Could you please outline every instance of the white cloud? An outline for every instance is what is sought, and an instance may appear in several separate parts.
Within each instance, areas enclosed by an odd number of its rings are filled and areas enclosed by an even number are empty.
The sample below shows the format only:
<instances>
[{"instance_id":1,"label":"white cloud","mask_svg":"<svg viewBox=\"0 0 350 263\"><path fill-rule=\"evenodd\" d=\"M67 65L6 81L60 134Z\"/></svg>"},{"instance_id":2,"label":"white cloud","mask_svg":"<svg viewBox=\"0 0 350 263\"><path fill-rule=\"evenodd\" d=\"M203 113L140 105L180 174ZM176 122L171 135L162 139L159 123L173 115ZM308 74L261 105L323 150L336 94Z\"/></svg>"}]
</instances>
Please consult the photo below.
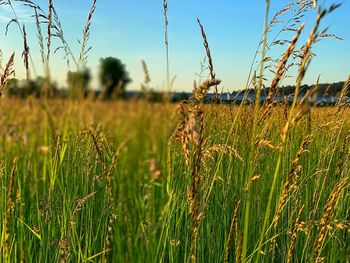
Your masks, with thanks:
<instances>
[{"instance_id":1,"label":"white cloud","mask_svg":"<svg viewBox=\"0 0 350 263\"><path fill-rule=\"evenodd\" d=\"M23 23L27 23L34 22L34 20L32 16L33 14L31 10L18 3L12 1L12 5L20 22ZM0 22L7 23L12 19L14 18L14 16L13 11L9 5L0 5Z\"/></svg>"}]
</instances>

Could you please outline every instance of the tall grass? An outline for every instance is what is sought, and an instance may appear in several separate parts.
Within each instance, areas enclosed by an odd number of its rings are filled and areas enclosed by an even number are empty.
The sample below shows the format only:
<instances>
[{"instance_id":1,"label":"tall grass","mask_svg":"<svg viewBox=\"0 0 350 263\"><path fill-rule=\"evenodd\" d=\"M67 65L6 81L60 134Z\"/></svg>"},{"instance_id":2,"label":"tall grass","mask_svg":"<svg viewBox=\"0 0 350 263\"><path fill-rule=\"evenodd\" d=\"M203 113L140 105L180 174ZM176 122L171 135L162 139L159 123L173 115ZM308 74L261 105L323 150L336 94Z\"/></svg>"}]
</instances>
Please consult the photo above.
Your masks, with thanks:
<instances>
[{"instance_id":1,"label":"tall grass","mask_svg":"<svg viewBox=\"0 0 350 263\"><path fill-rule=\"evenodd\" d=\"M192 99L178 105L166 103L153 104L142 101L126 102L79 100L40 100L32 98L21 100L7 98L0 100L1 117L0 122L0 203L1 235L0 244L1 262L259 262L346 262L350 260L350 194L349 190L350 182L350 112L343 100L347 95L350 81L345 82L336 107L312 108L309 101L317 91L317 85L301 99L298 93L313 55L312 48L325 33L320 27L323 18L339 6L334 5L318 11L318 15L306 43L298 47L305 24L299 23L293 28L294 36L279 59L275 61L277 70L271 79L269 94L264 104L260 99L270 47L268 34L274 22L269 22L269 1L266 1L266 12L262 42L258 45L262 55L258 65L259 75L255 77L256 103L236 106L205 104L206 95L220 84L215 73L208 40L204 27L198 19L210 72L208 79L195 83ZM42 61L49 64L51 44L47 39L45 56L40 17L57 26L47 28L52 37L51 29L57 30L67 53L74 57L64 39L52 1L49 1L48 16L39 16L40 7L34 6ZM297 62L296 89L292 105L276 104L273 99L293 62ZM80 55L77 64L78 68L86 60L89 31L96 1L94 1L85 27ZM6 87L6 82L14 72L14 53L1 71L0 94ZM309 7L314 6L314 1L292 2L273 18L298 6L296 19ZM143 90L149 90L150 78L146 63L142 62L145 75ZM167 25L167 1L164 1L165 20Z\"/></svg>"}]
</instances>

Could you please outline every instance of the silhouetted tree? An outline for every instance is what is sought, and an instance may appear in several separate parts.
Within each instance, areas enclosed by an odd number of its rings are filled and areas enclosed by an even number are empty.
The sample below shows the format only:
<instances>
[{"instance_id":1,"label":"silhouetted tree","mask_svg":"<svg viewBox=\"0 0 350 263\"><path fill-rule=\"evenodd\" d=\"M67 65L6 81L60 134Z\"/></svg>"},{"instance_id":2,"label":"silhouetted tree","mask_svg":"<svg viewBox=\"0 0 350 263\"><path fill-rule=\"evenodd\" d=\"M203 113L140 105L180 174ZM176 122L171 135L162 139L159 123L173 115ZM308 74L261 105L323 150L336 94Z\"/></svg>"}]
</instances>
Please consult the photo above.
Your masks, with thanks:
<instances>
[{"instance_id":1,"label":"silhouetted tree","mask_svg":"<svg viewBox=\"0 0 350 263\"><path fill-rule=\"evenodd\" d=\"M126 87L130 82L129 73L126 71L125 66L119 59L110 57L100 59L100 80L103 87L103 91L106 98L123 97Z\"/></svg>"},{"instance_id":2,"label":"silhouetted tree","mask_svg":"<svg viewBox=\"0 0 350 263\"><path fill-rule=\"evenodd\" d=\"M5 91L8 96L15 96L16 94L17 89L18 91L18 81L19 83L18 79L14 78L12 78L7 81L7 89L6 87Z\"/></svg>"},{"instance_id":3,"label":"silhouetted tree","mask_svg":"<svg viewBox=\"0 0 350 263\"><path fill-rule=\"evenodd\" d=\"M37 79L33 80L22 80L20 81L16 79L10 79L8 82L8 87L7 92L9 96L16 96L21 98L25 98L29 96L32 96L39 97L43 85L44 79L41 77L37 77Z\"/></svg>"},{"instance_id":4,"label":"silhouetted tree","mask_svg":"<svg viewBox=\"0 0 350 263\"><path fill-rule=\"evenodd\" d=\"M91 75L89 69L85 69L81 71L73 72L69 71L67 75L67 82L70 96L73 98L85 97L87 94L88 89L91 78Z\"/></svg>"}]
</instances>

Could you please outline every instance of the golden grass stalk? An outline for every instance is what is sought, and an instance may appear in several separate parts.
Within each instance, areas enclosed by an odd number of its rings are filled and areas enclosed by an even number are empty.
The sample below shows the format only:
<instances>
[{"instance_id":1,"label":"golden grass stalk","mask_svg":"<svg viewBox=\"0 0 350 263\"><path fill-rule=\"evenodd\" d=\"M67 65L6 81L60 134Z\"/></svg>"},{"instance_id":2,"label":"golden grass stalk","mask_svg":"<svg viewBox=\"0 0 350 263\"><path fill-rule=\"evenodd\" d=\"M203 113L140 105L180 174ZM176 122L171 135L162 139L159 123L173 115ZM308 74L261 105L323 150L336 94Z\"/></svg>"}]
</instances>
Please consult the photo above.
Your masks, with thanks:
<instances>
[{"instance_id":1,"label":"golden grass stalk","mask_svg":"<svg viewBox=\"0 0 350 263\"><path fill-rule=\"evenodd\" d=\"M321 219L321 226L318 232L316 242L314 249L314 258L315 262L319 262L320 258L321 249L323 245L327 232L330 220L331 217L334 211L336 203L342 192L349 184L348 180L349 181L347 177L344 177L335 185L326 205L324 210L324 214Z\"/></svg>"},{"instance_id":2,"label":"golden grass stalk","mask_svg":"<svg viewBox=\"0 0 350 263\"><path fill-rule=\"evenodd\" d=\"M166 53L166 82L167 92L171 91L170 90L170 70L169 51L169 45L168 28L169 24L168 15L168 4L167 0L164 0L163 3L163 7L164 23L165 29L164 33L164 37Z\"/></svg>"},{"instance_id":3,"label":"golden grass stalk","mask_svg":"<svg viewBox=\"0 0 350 263\"><path fill-rule=\"evenodd\" d=\"M113 199L111 185L111 183L110 183L113 170L115 167L117 163L118 159L120 155L121 150L125 147L130 138L130 136L128 136L119 146L115 152L111 160L108 170L105 170L106 189L107 192L110 200L112 203Z\"/></svg>"},{"instance_id":4,"label":"golden grass stalk","mask_svg":"<svg viewBox=\"0 0 350 263\"><path fill-rule=\"evenodd\" d=\"M295 246L295 244L298 233L301 229L300 230L301 219L301 215L304 209L304 207L303 205L299 212L293 228L291 235L289 247L287 257L287 263L293 262L292 261L292 257Z\"/></svg>"},{"instance_id":5,"label":"golden grass stalk","mask_svg":"<svg viewBox=\"0 0 350 263\"><path fill-rule=\"evenodd\" d=\"M105 239L104 249L105 253L105 259L104 261L108 263L107 258L111 249L111 244L113 236L112 237L113 230L113 226L116 219L116 215L114 214L112 205L114 202L111 185L111 178L113 170L115 167L117 163L118 158L120 155L121 150L125 147L130 138L130 136L129 136L121 143L115 152L111 160L108 170L107 174L105 174L106 187L106 191L108 196L110 209L111 211L109 216L108 227L108 233Z\"/></svg>"},{"instance_id":6,"label":"golden grass stalk","mask_svg":"<svg viewBox=\"0 0 350 263\"><path fill-rule=\"evenodd\" d=\"M98 141L96 136L95 135L90 128L89 130L88 128L88 133L91 137L93 144L97 154L99 162L102 167L103 174L106 174L107 172L107 168L102 154L102 150L101 149Z\"/></svg>"},{"instance_id":7,"label":"golden grass stalk","mask_svg":"<svg viewBox=\"0 0 350 263\"><path fill-rule=\"evenodd\" d=\"M51 31L53 19L53 2L52 0L48 0L48 16L47 33L47 58L46 58L48 65L50 60L51 46L51 38L52 36ZM49 65L46 66L49 67Z\"/></svg>"},{"instance_id":8,"label":"golden grass stalk","mask_svg":"<svg viewBox=\"0 0 350 263\"><path fill-rule=\"evenodd\" d=\"M230 228L228 236L226 243L226 248L225 252L224 263L229 262L230 254L231 249L230 248L232 244L232 238L234 234L236 231L238 219L238 214L240 206L240 201L239 201L236 206L234 211L230 226Z\"/></svg>"},{"instance_id":9,"label":"golden grass stalk","mask_svg":"<svg viewBox=\"0 0 350 263\"><path fill-rule=\"evenodd\" d=\"M306 101L302 102L299 110L295 115L295 109L297 102L300 88L306 72L311 60L311 47L316 41L319 37L318 31L321 21L325 16L333 11L341 5L332 5L326 9L319 10L318 15L316 19L315 25L311 31L308 38L307 42L303 49L303 52L298 72L294 97L292 105L289 111L288 118L286 123L282 131L281 138L280 149L272 182L266 210L259 241L257 248L257 252L261 249L269 217L270 217L270 212L271 204L276 185L280 170L282 161L282 153L286 143L288 134L291 127L298 121L310 110L308 106L305 102ZM312 94L310 93L303 99L305 100Z\"/></svg>"},{"instance_id":10,"label":"golden grass stalk","mask_svg":"<svg viewBox=\"0 0 350 263\"><path fill-rule=\"evenodd\" d=\"M236 260L237 263L238 263L242 262L243 246L243 234L239 232L237 228L236 227L235 240L235 245L237 249L235 250L237 251L235 256Z\"/></svg>"},{"instance_id":11,"label":"golden grass stalk","mask_svg":"<svg viewBox=\"0 0 350 263\"><path fill-rule=\"evenodd\" d=\"M23 29L19 21L19 19L17 15L17 13L13 5L11 0L7 0L9 1L0 1L5 3L0 3L0 4L7 5L8 5L11 10L13 14L13 18L10 20L6 26L5 35L7 35L9 28L9 27L12 23L16 24L20 33L23 38L24 43L26 40L25 41L26 36L24 34ZM28 56L31 62L32 68L35 75L36 75L36 72L35 65L32 58L30 53L28 53ZM28 0L22 0L20 1L25 3L25 5L34 8L32 7L36 5L34 3ZM28 49L29 51L29 48Z\"/></svg>"},{"instance_id":12,"label":"golden grass stalk","mask_svg":"<svg viewBox=\"0 0 350 263\"><path fill-rule=\"evenodd\" d=\"M332 12L340 6L339 4L332 4L329 8L325 9L320 9L317 16L315 24L312 30L311 30L307 41L303 48L303 51L301 57L301 61L299 66L294 97L287 121L283 130L281 137L281 142L282 146L286 141L288 132L290 128L296 120L302 116L301 111L299 111L295 116L295 109L297 102L300 88L306 72L311 61L312 52L311 51L312 45L318 41L320 34L318 31L321 21L326 15Z\"/></svg>"},{"instance_id":13,"label":"golden grass stalk","mask_svg":"<svg viewBox=\"0 0 350 263\"><path fill-rule=\"evenodd\" d=\"M277 88L280 82L280 81L286 70L286 65L289 58L292 54L295 48L296 44L305 25L304 22L299 28L293 38L286 51L283 55L281 62L278 68L275 76L271 84L268 95L265 102L265 107L267 107L273 102L273 98L275 94Z\"/></svg>"},{"instance_id":14,"label":"golden grass stalk","mask_svg":"<svg viewBox=\"0 0 350 263\"><path fill-rule=\"evenodd\" d=\"M260 180L262 175L260 174L252 176L246 184L245 188L244 186L244 191L247 192L248 192L251 186L255 183Z\"/></svg>"},{"instance_id":15,"label":"golden grass stalk","mask_svg":"<svg viewBox=\"0 0 350 263\"><path fill-rule=\"evenodd\" d=\"M320 9L317 16L315 24L309 35L307 42L304 47L303 49L303 53L301 57L302 58L300 64L298 71L297 79L296 84L295 93L292 106L290 111L292 116L298 97L300 88L306 72L311 61L312 52L311 51L312 45L316 42L320 35L318 31L321 21L326 15L332 12L340 6L339 4L334 4L329 7L330 8L324 9Z\"/></svg>"},{"instance_id":16,"label":"golden grass stalk","mask_svg":"<svg viewBox=\"0 0 350 263\"><path fill-rule=\"evenodd\" d=\"M23 24L23 32L24 48L22 54L24 64L26 72L26 79L28 80L30 79L29 68L29 49L27 41L27 36L25 27Z\"/></svg>"},{"instance_id":17,"label":"golden grass stalk","mask_svg":"<svg viewBox=\"0 0 350 263\"><path fill-rule=\"evenodd\" d=\"M73 216L76 216L77 214L89 199L90 199L97 193L95 192L89 194L83 198L78 200L77 203L77 204L74 210L73 211Z\"/></svg>"},{"instance_id":18,"label":"golden grass stalk","mask_svg":"<svg viewBox=\"0 0 350 263\"><path fill-rule=\"evenodd\" d=\"M37 9L38 8L34 8L35 19L38 36L38 40L40 49L41 60L43 65L47 64L46 63L45 53L44 48L44 40L40 24L39 15Z\"/></svg>"},{"instance_id":19,"label":"golden grass stalk","mask_svg":"<svg viewBox=\"0 0 350 263\"><path fill-rule=\"evenodd\" d=\"M113 211L113 206L114 200L112 192L111 182L111 178L113 170L114 169L121 151L132 136L128 136L120 145L115 152L113 156L109 165L108 169L103 157L101 148L99 144L100 144L96 135L89 129L88 132L92 139L93 144L96 151L100 163L102 167L104 177L106 186L105 189L108 199L108 207L110 210L108 228L108 233L104 241L104 252L105 262L107 262L107 258L110 250L113 230L113 225L116 219L116 216Z\"/></svg>"},{"instance_id":20,"label":"golden grass stalk","mask_svg":"<svg viewBox=\"0 0 350 263\"><path fill-rule=\"evenodd\" d=\"M202 40L203 38L203 43L206 53L208 60L209 69L210 73L211 80L215 80L216 79L216 75L214 71L213 61L210 50L209 45L207 38L206 33L203 26L200 21L198 17L197 20L201 30ZM217 99L218 93L217 85L215 85L214 94L214 98Z\"/></svg>"},{"instance_id":21,"label":"golden grass stalk","mask_svg":"<svg viewBox=\"0 0 350 263\"><path fill-rule=\"evenodd\" d=\"M297 31L297 28L294 27L301 23L301 18L306 14L302 14L307 11L312 4L312 0L301 0L297 1L292 1L275 13L270 22L266 21L266 27L264 30L262 38L255 53L249 72L246 84L246 90L251 83L254 88L258 88L258 84L255 80L257 79L256 70L252 71L255 63L258 55L261 49L261 45L266 44L267 46L267 50L270 50L273 45L280 40L278 39L282 32L287 31ZM275 24L285 23L285 26L281 29L278 32L269 44L265 41L265 33L270 32ZM287 12L294 13L291 18L286 21L285 22L283 17L287 15ZM265 63L266 59L264 56L263 61L261 58L259 66L261 66L261 62ZM255 75L252 76L253 71Z\"/></svg>"},{"instance_id":22,"label":"golden grass stalk","mask_svg":"<svg viewBox=\"0 0 350 263\"><path fill-rule=\"evenodd\" d=\"M188 133L189 131L187 127L188 118L187 114L188 114L183 104L180 104L178 110L181 120L178 124L176 128L172 137L181 144L185 158L186 165L189 167L190 157L190 144L189 140L190 136Z\"/></svg>"},{"instance_id":23,"label":"golden grass stalk","mask_svg":"<svg viewBox=\"0 0 350 263\"><path fill-rule=\"evenodd\" d=\"M344 100L346 97L350 89L350 74L348 78L345 82L341 90L340 94L339 99L336 104L337 108L337 112L338 112L347 104Z\"/></svg>"},{"instance_id":24,"label":"golden grass stalk","mask_svg":"<svg viewBox=\"0 0 350 263\"><path fill-rule=\"evenodd\" d=\"M216 79L211 79L205 81L198 87L194 89L193 93L193 97L191 101L196 105L200 104L198 103L203 103L211 87L215 87L221 83L221 81Z\"/></svg>"},{"instance_id":25,"label":"golden grass stalk","mask_svg":"<svg viewBox=\"0 0 350 263\"><path fill-rule=\"evenodd\" d=\"M142 67L144 75L144 84L149 84L151 82L151 78L149 72L148 67L145 61L143 60L141 60Z\"/></svg>"},{"instance_id":26,"label":"golden grass stalk","mask_svg":"<svg viewBox=\"0 0 350 263\"><path fill-rule=\"evenodd\" d=\"M151 80L147 64L146 63L144 60L141 60L142 70L143 70L144 80L142 84L141 85L141 91L147 100L147 98L149 90L149 85L151 81Z\"/></svg>"},{"instance_id":27,"label":"golden grass stalk","mask_svg":"<svg viewBox=\"0 0 350 263\"><path fill-rule=\"evenodd\" d=\"M11 235L10 232L10 221L12 217L14 208L14 199L15 177L17 165L17 158L16 156L13 160L12 170L11 171L8 189L7 196L6 208L6 212L4 220L2 223L3 224L2 235L2 244L1 249L6 259L10 258L9 257L9 240Z\"/></svg>"},{"instance_id":28,"label":"golden grass stalk","mask_svg":"<svg viewBox=\"0 0 350 263\"><path fill-rule=\"evenodd\" d=\"M273 220L273 224L275 229L280 218L284 208L287 202L288 197L290 193L293 189L297 188L297 181L299 177L299 174L301 170L301 166L299 165L299 161L303 153L305 153L307 150L308 145L311 143L312 137L311 135L308 135L304 140L301 145L298 151L294 160L293 160L290 172L289 172L284 185L282 193L279 200L275 216Z\"/></svg>"},{"instance_id":29,"label":"golden grass stalk","mask_svg":"<svg viewBox=\"0 0 350 263\"><path fill-rule=\"evenodd\" d=\"M200 175L204 152L203 146L204 140L204 113L202 107L207 94L211 87L218 85L221 81L214 79L210 79L203 82L198 87L195 85L192 96L187 110L182 104L180 107L180 112L183 118L183 119L178 126L174 134L175 139L181 142L183 147L187 166L188 166L191 179L191 186L188 195L188 200L189 212L191 223L191 243L190 254L192 263L196 261L198 231L200 223L202 219L201 202L199 191L201 179L201 175Z\"/></svg>"},{"instance_id":30,"label":"golden grass stalk","mask_svg":"<svg viewBox=\"0 0 350 263\"><path fill-rule=\"evenodd\" d=\"M213 155L215 153L217 153L225 155L229 154L230 156L230 158L233 154L235 158L241 162L243 162L243 158L240 155L237 150L230 145L226 144L214 144L214 145L206 149L204 153L204 157L207 159L209 159L214 160Z\"/></svg>"},{"instance_id":31,"label":"golden grass stalk","mask_svg":"<svg viewBox=\"0 0 350 263\"><path fill-rule=\"evenodd\" d=\"M71 245L70 241L66 238L64 239L62 238L59 242L59 262L62 263L69 262L69 259L71 255Z\"/></svg>"},{"instance_id":32,"label":"golden grass stalk","mask_svg":"<svg viewBox=\"0 0 350 263\"><path fill-rule=\"evenodd\" d=\"M95 11L96 7L97 0L94 0L90 10L88 14L87 20L83 33L83 35L81 43L81 48L78 63L78 68L82 66L81 64L86 61L87 57L87 53L90 51L91 47L88 47L87 49L87 42L89 38L90 33L90 29L92 20L92 17Z\"/></svg>"},{"instance_id":33,"label":"golden grass stalk","mask_svg":"<svg viewBox=\"0 0 350 263\"><path fill-rule=\"evenodd\" d=\"M55 33L53 35L61 40L62 46L55 48L57 49L53 52L56 53L59 49L63 49L65 55L64 59L66 59L67 67L70 68L70 61L69 57L71 57L76 67L78 67L78 63L76 60L75 56L74 56L72 51L65 38L61 22L60 21L59 17L54 7L53 9L53 16L55 25L52 27L55 29Z\"/></svg>"},{"instance_id":34,"label":"golden grass stalk","mask_svg":"<svg viewBox=\"0 0 350 263\"><path fill-rule=\"evenodd\" d=\"M14 61L15 53L12 53L12 54L9 59L0 77L0 98L2 95L3 91L5 88L8 80L10 76L15 74L15 71L13 67L14 65Z\"/></svg>"}]
</instances>

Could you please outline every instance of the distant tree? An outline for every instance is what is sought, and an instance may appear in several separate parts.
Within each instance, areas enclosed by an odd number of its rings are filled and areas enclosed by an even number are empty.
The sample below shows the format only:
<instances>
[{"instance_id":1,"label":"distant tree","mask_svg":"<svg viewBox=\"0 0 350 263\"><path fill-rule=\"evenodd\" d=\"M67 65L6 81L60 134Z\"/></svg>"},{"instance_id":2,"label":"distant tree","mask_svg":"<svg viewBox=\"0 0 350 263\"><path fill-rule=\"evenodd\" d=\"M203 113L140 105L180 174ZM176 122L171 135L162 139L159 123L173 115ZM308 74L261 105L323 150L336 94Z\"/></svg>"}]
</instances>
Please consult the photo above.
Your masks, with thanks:
<instances>
[{"instance_id":1,"label":"distant tree","mask_svg":"<svg viewBox=\"0 0 350 263\"><path fill-rule=\"evenodd\" d=\"M175 94L177 95L172 97L172 101L176 102L185 101L189 100L190 96L189 94L185 92L180 92L182 93Z\"/></svg>"},{"instance_id":2,"label":"distant tree","mask_svg":"<svg viewBox=\"0 0 350 263\"><path fill-rule=\"evenodd\" d=\"M85 69L80 71L74 72L69 71L67 75L67 82L70 96L73 98L85 97L87 94L88 89L91 78L90 70L86 69Z\"/></svg>"},{"instance_id":3,"label":"distant tree","mask_svg":"<svg viewBox=\"0 0 350 263\"><path fill-rule=\"evenodd\" d=\"M35 84L37 88L39 94L41 93L43 89L46 82L46 79L43 77L42 76L38 76L35 81Z\"/></svg>"},{"instance_id":4,"label":"distant tree","mask_svg":"<svg viewBox=\"0 0 350 263\"><path fill-rule=\"evenodd\" d=\"M12 78L7 81L7 89L6 87L5 91L8 96L15 96L16 94L17 89L18 91L18 81L19 83L18 79L14 78Z\"/></svg>"},{"instance_id":5,"label":"distant tree","mask_svg":"<svg viewBox=\"0 0 350 263\"><path fill-rule=\"evenodd\" d=\"M103 87L103 91L106 98L122 97L124 95L126 87L130 82L129 73L126 71L125 66L119 59L112 57L109 57L100 59L100 80Z\"/></svg>"},{"instance_id":6,"label":"distant tree","mask_svg":"<svg viewBox=\"0 0 350 263\"><path fill-rule=\"evenodd\" d=\"M48 78L40 76L38 76L35 80L31 80L27 81L24 82L22 87L28 89L28 95L33 95L37 97L54 97L58 95L59 95L59 91L57 83L49 80Z\"/></svg>"},{"instance_id":7,"label":"distant tree","mask_svg":"<svg viewBox=\"0 0 350 263\"><path fill-rule=\"evenodd\" d=\"M41 77L39 77L35 80L24 80L10 79L8 82L8 87L7 92L9 96L16 96L21 98L25 98L29 96L33 96L38 97L40 96L40 91L42 86Z\"/></svg>"}]
</instances>

